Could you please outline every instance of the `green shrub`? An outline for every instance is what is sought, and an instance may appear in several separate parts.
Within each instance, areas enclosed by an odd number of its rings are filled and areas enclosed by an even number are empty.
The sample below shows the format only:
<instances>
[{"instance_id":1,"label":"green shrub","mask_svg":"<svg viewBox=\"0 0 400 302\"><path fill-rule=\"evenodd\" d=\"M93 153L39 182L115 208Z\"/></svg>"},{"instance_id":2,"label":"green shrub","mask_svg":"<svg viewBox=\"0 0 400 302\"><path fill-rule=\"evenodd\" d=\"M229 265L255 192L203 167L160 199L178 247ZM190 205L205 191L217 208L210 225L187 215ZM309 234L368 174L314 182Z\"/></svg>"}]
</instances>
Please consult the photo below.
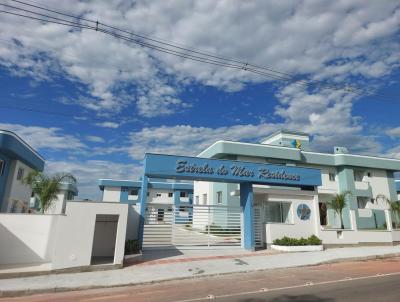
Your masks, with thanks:
<instances>
[{"instance_id":1,"label":"green shrub","mask_svg":"<svg viewBox=\"0 0 400 302\"><path fill-rule=\"evenodd\" d=\"M313 235L311 237L305 238L301 237L300 239L295 238L291 238L286 236L280 239L275 239L273 242L274 245L289 246L297 246L316 245L320 245L322 242L317 236Z\"/></svg>"},{"instance_id":2,"label":"green shrub","mask_svg":"<svg viewBox=\"0 0 400 302\"><path fill-rule=\"evenodd\" d=\"M129 255L138 253L140 251L139 242L138 240L126 240L125 243L125 255Z\"/></svg>"}]
</instances>

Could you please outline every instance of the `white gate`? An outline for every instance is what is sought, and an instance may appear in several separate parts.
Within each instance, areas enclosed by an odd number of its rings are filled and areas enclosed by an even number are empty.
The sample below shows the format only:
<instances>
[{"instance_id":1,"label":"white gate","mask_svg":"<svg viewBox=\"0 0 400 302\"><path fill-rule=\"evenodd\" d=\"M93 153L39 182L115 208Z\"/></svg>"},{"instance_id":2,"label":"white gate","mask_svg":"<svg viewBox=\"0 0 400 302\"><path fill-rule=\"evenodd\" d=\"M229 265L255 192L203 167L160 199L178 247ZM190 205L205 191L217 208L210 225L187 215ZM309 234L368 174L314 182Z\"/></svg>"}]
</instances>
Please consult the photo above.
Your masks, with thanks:
<instances>
[{"instance_id":1,"label":"white gate","mask_svg":"<svg viewBox=\"0 0 400 302\"><path fill-rule=\"evenodd\" d=\"M262 207L255 206L253 209L253 223L254 231L255 245L256 249L258 247L263 247L264 244L263 239L263 232L262 213Z\"/></svg>"},{"instance_id":2,"label":"white gate","mask_svg":"<svg viewBox=\"0 0 400 302\"><path fill-rule=\"evenodd\" d=\"M157 247L176 246L180 248L185 247L199 248L204 247L241 247L241 207L235 207L216 205L186 205L182 204L177 207L171 207L172 211L163 211L158 209L148 210L146 216L144 229L143 248Z\"/></svg>"},{"instance_id":3,"label":"white gate","mask_svg":"<svg viewBox=\"0 0 400 302\"><path fill-rule=\"evenodd\" d=\"M143 248L151 248L166 247L171 246L173 213L172 205L162 204L148 204L145 213L145 219L143 235Z\"/></svg>"}]
</instances>

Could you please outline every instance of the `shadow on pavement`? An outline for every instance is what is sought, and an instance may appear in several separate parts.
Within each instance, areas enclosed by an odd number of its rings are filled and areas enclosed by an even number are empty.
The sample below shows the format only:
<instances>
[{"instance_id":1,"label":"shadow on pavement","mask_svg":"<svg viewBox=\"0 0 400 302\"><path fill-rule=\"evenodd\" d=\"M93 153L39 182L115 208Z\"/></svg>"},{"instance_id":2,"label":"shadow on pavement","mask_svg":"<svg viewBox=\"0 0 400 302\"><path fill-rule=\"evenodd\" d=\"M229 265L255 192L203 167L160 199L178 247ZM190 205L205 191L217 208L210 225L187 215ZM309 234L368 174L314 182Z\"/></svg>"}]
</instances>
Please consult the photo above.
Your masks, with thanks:
<instances>
[{"instance_id":1,"label":"shadow on pavement","mask_svg":"<svg viewBox=\"0 0 400 302\"><path fill-rule=\"evenodd\" d=\"M313 295L285 295L271 299L267 298L247 298L239 300L237 301L244 302L295 302L331 302L335 301L334 299L330 298L323 298Z\"/></svg>"}]
</instances>

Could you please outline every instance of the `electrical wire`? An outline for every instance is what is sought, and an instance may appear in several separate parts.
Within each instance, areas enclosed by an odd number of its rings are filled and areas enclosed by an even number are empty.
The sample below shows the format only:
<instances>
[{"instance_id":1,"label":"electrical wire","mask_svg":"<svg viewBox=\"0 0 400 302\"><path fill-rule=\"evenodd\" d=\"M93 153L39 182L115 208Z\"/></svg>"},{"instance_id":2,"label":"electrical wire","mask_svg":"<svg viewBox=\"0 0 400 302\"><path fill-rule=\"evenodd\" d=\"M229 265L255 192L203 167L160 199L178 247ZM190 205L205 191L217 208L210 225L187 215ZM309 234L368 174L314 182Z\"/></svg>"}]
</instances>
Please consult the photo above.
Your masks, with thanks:
<instances>
[{"instance_id":1,"label":"electrical wire","mask_svg":"<svg viewBox=\"0 0 400 302\"><path fill-rule=\"evenodd\" d=\"M17 16L34 19L39 21L59 24L66 26L73 26L78 28L98 31L126 41L135 43L141 46L183 58L218 66L244 70L259 75L276 80L284 81L293 83L297 85L310 87L311 86L344 91L359 95L372 94L376 91L362 89L350 86L334 85L319 81L313 80L309 80L295 79L295 75L268 68L255 65L236 60L209 54L205 52L183 47L151 38L147 36L128 31L100 22L50 9L40 6L17 0L11 0L11 1L38 9L74 19L92 23L93 26L63 19L5 4L4 5L12 8L55 20L55 21L24 15L13 13L6 11L0 11L3 13L9 13ZM179 51L135 39L101 28L100 26L113 29L113 30L127 34L159 44L181 50ZM196 55L186 53L188 52Z\"/></svg>"}]
</instances>

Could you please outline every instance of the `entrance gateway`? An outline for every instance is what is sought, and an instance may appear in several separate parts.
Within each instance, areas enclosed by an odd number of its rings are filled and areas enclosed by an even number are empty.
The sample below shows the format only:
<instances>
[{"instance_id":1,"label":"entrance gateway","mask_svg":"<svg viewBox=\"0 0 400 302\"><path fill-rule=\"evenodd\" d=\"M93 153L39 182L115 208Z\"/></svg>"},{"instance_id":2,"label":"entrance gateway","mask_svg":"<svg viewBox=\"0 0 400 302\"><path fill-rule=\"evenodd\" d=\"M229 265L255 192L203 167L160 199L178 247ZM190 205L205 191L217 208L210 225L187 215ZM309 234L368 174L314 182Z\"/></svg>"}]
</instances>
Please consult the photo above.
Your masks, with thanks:
<instances>
[{"instance_id":1,"label":"entrance gateway","mask_svg":"<svg viewBox=\"0 0 400 302\"><path fill-rule=\"evenodd\" d=\"M224 160L182 156L146 153L144 161L144 174L142 178L142 187L140 193L140 214L139 237L141 246L148 243L156 243L157 237L164 238L165 245L185 245L191 243L209 245L220 244L226 242L233 245L238 244L247 250L254 250L260 241L260 226L258 209L254 209L253 192L253 184L276 186L296 187L313 190L317 186L321 185L321 171L318 169L230 160ZM169 209L151 211L147 209L148 178L156 178L231 183L236 183L240 185L240 207L233 208L227 207L193 205L185 208L180 206L178 201ZM225 220L225 227L221 227L215 222ZM191 240L182 240L187 237Z\"/></svg>"}]
</instances>

